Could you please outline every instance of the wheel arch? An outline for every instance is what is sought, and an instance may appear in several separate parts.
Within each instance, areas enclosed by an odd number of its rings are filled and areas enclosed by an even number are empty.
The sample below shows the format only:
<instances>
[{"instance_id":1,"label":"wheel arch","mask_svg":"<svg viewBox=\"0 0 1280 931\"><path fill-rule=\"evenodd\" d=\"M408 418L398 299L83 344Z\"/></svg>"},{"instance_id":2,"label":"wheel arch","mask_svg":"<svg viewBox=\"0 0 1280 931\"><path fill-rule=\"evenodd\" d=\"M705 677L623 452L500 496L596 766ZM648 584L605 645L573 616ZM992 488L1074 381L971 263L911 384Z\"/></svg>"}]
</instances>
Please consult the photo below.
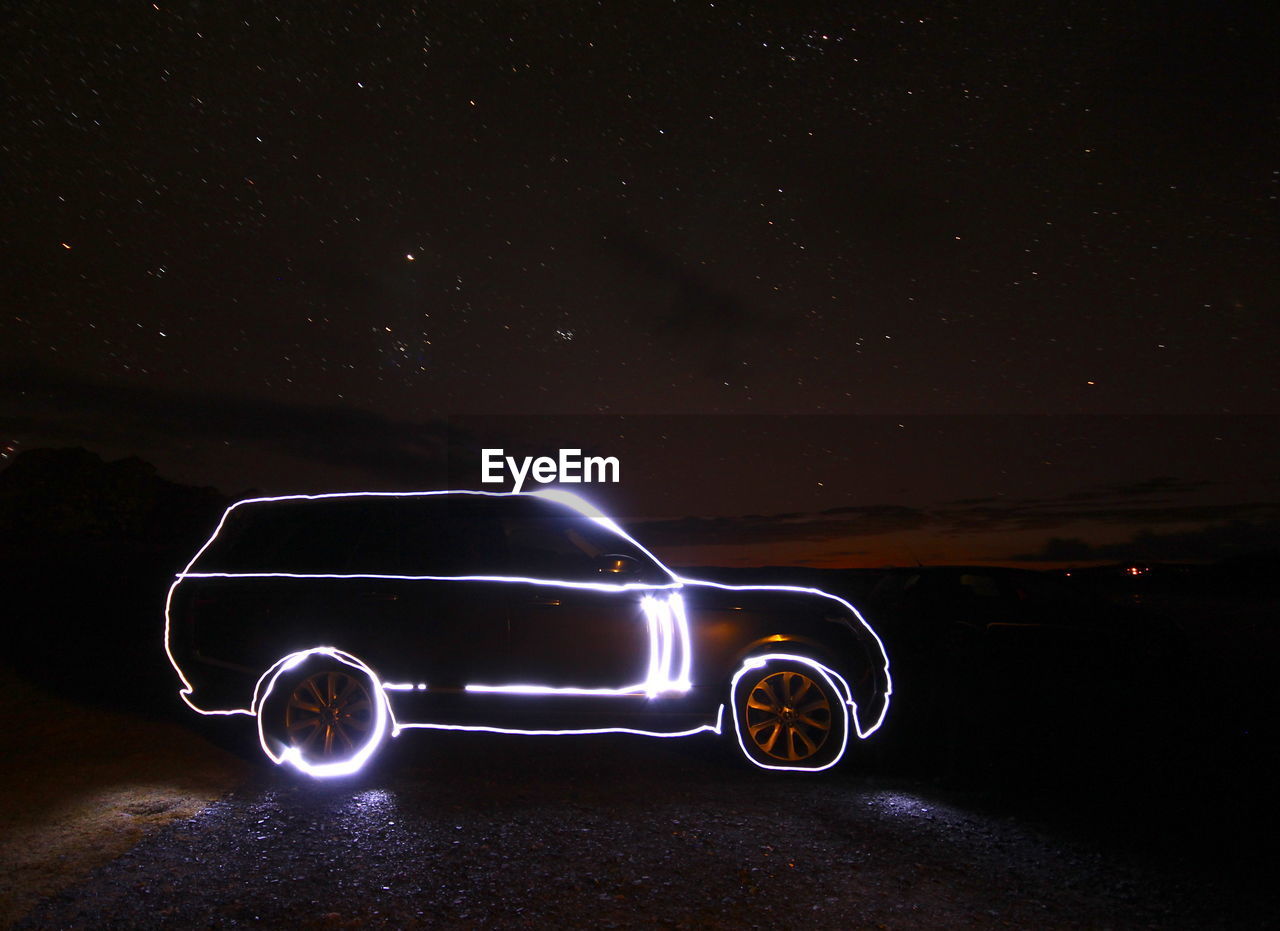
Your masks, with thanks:
<instances>
[{"instance_id":1,"label":"wheel arch","mask_svg":"<svg viewBox=\"0 0 1280 931\"><path fill-rule=\"evenodd\" d=\"M845 669L839 653L815 639L801 635L777 633L760 637L738 650L731 658L727 672L730 681L736 677L746 664L755 658L775 654L788 654L804 660L814 661L838 672L845 679L850 670Z\"/></svg>"},{"instance_id":2,"label":"wheel arch","mask_svg":"<svg viewBox=\"0 0 1280 931\"><path fill-rule=\"evenodd\" d=\"M730 678L735 677L745 664L755 657L772 653L789 653L801 659L817 662L836 675L849 700L854 732L859 739L867 739L879 729L887 713L892 684L887 671L887 658L880 644L879 658L885 662L882 673L876 668L877 658L866 651L867 644L852 631L851 639L844 650L832 647L826 641L803 635L778 633L758 638L739 650L733 657L727 673ZM876 681L883 678L883 687Z\"/></svg>"},{"instance_id":3,"label":"wheel arch","mask_svg":"<svg viewBox=\"0 0 1280 931\"><path fill-rule=\"evenodd\" d=\"M745 656L739 669L735 672L728 689L728 696L734 736L745 759L759 768L776 771L816 773L830 769L842 760L848 748L851 733L861 736L858 730L856 706L848 683L841 674L818 659L785 649L789 641L772 641L779 644L779 649L767 652L755 652ZM739 711L737 697L742 682L755 670L786 664L807 666L830 688L841 710L840 745L829 760L818 766L789 766L770 764L759 759L748 750L742 732L743 724Z\"/></svg>"}]
</instances>

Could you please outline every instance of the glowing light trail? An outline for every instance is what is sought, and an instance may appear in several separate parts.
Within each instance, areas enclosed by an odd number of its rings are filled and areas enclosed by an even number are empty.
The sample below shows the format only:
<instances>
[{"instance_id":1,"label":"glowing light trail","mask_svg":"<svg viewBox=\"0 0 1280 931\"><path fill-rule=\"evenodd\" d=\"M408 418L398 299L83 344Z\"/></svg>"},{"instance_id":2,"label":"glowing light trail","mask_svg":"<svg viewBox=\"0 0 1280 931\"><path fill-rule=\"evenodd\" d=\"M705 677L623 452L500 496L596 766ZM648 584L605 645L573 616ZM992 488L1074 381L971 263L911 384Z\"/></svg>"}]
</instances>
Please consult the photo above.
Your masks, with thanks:
<instances>
[{"instance_id":1,"label":"glowing light trail","mask_svg":"<svg viewBox=\"0 0 1280 931\"><path fill-rule=\"evenodd\" d=\"M717 710L715 723L702 725L679 731L660 731L634 728L614 727L570 729L524 729L485 725L472 725L417 723L398 725L397 730L418 729L481 732L510 735L533 736L576 736L614 734L627 734L650 737L667 738L686 737L708 732L718 734L722 733L724 706L722 703Z\"/></svg>"},{"instance_id":2,"label":"glowing light trail","mask_svg":"<svg viewBox=\"0 0 1280 931\"><path fill-rule=\"evenodd\" d=\"M771 662L797 663L811 667L818 673L835 695L844 695L841 703L836 706L842 709L841 743L834 757L824 765L803 767L769 764L755 758L747 749L742 732L742 723L739 715L733 715L735 735L744 756L753 764L766 770L816 772L829 769L837 764L844 755L848 742L849 722L852 711L856 720L856 707L847 681L833 670L809 658L795 654L772 653L749 658L734 676L731 684L730 695L734 695L740 680L747 672L765 667Z\"/></svg>"},{"instance_id":3,"label":"glowing light trail","mask_svg":"<svg viewBox=\"0 0 1280 931\"><path fill-rule=\"evenodd\" d=\"M427 691L427 682L381 682L375 672L357 657L331 646L317 646L286 655L257 679L249 708L203 709L192 700L194 688L171 651L173 592L186 579L238 579L255 578L480 582L527 584L602 592L638 592L648 630L650 650L646 680L619 688L556 687L533 684L467 684L464 691L475 693L582 696L679 695L691 690L692 653L689 622L681 589L697 586L733 591L777 591L803 593L828 599L842 606L874 640L883 659L884 697L875 722L862 722L848 682L835 670L800 654L777 652L749 657L733 677L729 690L732 696L743 676L772 662L798 663L811 667L840 701L844 722L840 747L832 760L819 767L782 766L761 762L746 751L738 714L732 714L736 737L745 757L760 768L812 772L831 768L841 759L847 746L850 722L859 737L866 738L883 724L892 687L884 643L852 604L842 598L817 589L783 585L741 586L681 578L603 513L579 497L561 489L544 489L532 492L358 492L252 498L237 502L226 509L213 533L177 576L167 592L165 607L165 650L182 684L179 697L193 710L204 715L249 715L258 717L259 742L267 756L278 764L287 763L315 777L348 775L360 769L376 750L386 733L396 736L404 729L456 730L540 736L549 735L630 734L659 737L681 737L706 732L721 734L725 705L719 705L714 722L675 732L619 727L568 729L527 729L485 725L468 725L396 721L387 693ZM494 575L415 575L360 573L228 572L192 571L197 562L220 535L231 513L245 505L286 501L363 497L414 498L448 494L496 498L537 497L562 504L627 540L667 575L668 582L597 582ZM270 745L262 710L281 676L317 655L352 668L372 685L375 710L374 736L349 759L324 764L309 763L295 746L276 750Z\"/></svg>"},{"instance_id":4,"label":"glowing light trail","mask_svg":"<svg viewBox=\"0 0 1280 931\"><path fill-rule=\"evenodd\" d=\"M323 655L338 663L349 666L367 677L372 686L371 700L374 707L374 721L369 739L349 758L329 763L312 763L305 758L298 747L290 746L277 750L268 734L264 715L258 714L259 743L265 753L275 764L288 763L301 771L319 779L352 774L360 770L377 749L387 732L388 720L391 716L382 683L371 669L354 656L332 647L317 647L291 654L283 659L259 681L254 707L261 709L272 693L281 675L294 669L313 656Z\"/></svg>"}]
</instances>

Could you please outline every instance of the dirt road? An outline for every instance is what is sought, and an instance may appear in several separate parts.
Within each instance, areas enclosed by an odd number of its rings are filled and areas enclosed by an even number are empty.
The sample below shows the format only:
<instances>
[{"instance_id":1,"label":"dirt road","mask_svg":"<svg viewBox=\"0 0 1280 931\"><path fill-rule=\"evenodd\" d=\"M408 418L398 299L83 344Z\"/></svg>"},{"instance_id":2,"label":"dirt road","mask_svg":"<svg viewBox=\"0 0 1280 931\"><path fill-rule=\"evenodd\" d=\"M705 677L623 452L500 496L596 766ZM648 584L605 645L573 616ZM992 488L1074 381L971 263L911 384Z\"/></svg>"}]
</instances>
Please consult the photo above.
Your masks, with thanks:
<instances>
[{"instance_id":1,"label":"dirt road","mask_svg":"<svg viewBox=\"0 0 1280 931\"><path fill-rule=\"evenodd\" d=\"M1119 797L1116 783L1069 791L1025 785L963 792L851 769L818 777L784 778L749 770L701 739L659 741L621 737L538 739L421 733L396 743L375 772L341 783L307 784L262 767L247 785L189 820L177 822L30 913L18 927L174 926L413 927L1024 927L1262 927L1271 919L1259 825L1208 816L1209 797L1196 815L1179 795L1156 788Z\"/></svg>"}]
</instances>

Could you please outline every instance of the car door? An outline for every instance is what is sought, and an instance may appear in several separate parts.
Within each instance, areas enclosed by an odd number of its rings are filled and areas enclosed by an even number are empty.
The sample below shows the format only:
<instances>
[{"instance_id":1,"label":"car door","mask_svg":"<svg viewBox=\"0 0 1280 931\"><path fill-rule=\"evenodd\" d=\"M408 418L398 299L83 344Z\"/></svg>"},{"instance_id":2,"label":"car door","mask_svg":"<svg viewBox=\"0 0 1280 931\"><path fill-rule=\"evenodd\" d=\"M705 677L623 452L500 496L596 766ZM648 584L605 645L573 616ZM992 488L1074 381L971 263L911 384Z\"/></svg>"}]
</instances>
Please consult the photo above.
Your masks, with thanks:
<instances>
[{"instance_id":1,"label":"car door","mask_svg":"<svg viewBox=\"0 0 1280 931\"><path fill-rule=\"evenodd\" d=\"M649 674L652 639L642 596L638 591L599 591L568 586L513 583L508 589L508 609L510 620L510 657L507 673L510 685L525 684L549 689L618 690L642 690Z\"/></svg>"},{"instance_id":2,"label":"car door","mask_svg":"<svg viewBox=\"0 0 1280 931\"><path fill-rule=\"evenodd\" d=\"M537 500L513 499L502 520L508 555L508 571L512 579L506 586L509 623L509 649L506 684L535 686L548 689L641 690L649 677L660 638L656 636L653 601L666 599L671 578L626 538L588 519L565 515ZM609 556L626 556L627 572L611 572Z\"/></svg>"},{"instance_id":3,"label":"car door","mask_svg":"<svg viewBox=\"0 0 1280 931\"><path fill-rule=\"evenodd\" d=\"M462 691L468 684L501 675L507 652L507 605L502 583L492 580L502 560L501 527L485 509L451 496L424 496L377 500L370 506L377 512L354 549L353 569L366 574L352 594L360 603L360 615L370 626L369 637L376 636L379 674L395 684L425 685L431 693Z\"/></svg>"}]
</instances>

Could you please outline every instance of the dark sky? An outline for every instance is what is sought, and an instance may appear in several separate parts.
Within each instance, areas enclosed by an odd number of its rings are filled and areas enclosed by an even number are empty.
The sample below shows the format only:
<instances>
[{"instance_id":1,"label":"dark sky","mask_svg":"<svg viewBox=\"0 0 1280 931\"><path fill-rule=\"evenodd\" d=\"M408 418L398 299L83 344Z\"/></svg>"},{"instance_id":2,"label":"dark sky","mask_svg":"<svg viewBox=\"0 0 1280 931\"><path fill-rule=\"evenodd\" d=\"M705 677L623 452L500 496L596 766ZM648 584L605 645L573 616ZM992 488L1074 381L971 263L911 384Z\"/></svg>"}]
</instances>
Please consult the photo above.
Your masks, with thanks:
<instances>
[{"instance_id":1,"label":"dark sky","mask_svg":"<svg viewBox=\"0 0 1280 931\"><path fill-rule=\"evenodd\" d=\"M0 426L6 446L85 445L106 455L142 454L175 479L275 491L439 485L443 429L477 415L529 415L525 435L545 424L531 415L635 415L626 441L609 418L551 430L555 444L630 449L624 488L598 492L639 519L724 518L722 525L653 525L725 561L902 562L900 532L941 559L1051 557L1051 541L1075 540L1102 559L1136 536L1274 530L1280 317L1277 306L1277 12L1274 4L1010 3L575 3L185 3L27 3L5 14L0 64L2 95ZM1016 538L990 510L959 517L949 502L986 499L1093 501L1107 489L1109 506L1023 520ZM859 523L800 530L795 515L854 507Z\"/></svg>"}]
</instances>

